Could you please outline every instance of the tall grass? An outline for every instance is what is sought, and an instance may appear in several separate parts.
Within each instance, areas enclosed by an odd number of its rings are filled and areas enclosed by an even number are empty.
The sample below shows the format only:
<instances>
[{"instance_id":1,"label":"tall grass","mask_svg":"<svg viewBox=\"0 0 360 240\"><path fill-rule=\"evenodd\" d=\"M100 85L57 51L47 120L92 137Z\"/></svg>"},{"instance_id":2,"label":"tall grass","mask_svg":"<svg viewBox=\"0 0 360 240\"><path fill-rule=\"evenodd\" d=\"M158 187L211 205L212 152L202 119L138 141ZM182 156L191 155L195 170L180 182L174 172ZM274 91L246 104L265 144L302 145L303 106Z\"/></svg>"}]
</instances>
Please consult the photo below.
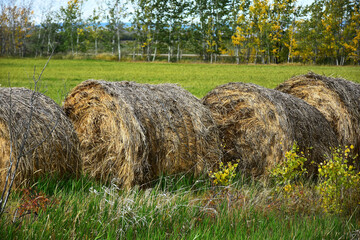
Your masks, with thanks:
<instances>
[{"instance_id":1,"label":"tall grass","mask_svg":"<svg viewBox=\"0 0 360 240\"><path fill-rule=\"evenodd\" d=\"M0 239L7 239L146 239L294 239L328 239L349 238L351 234L356 234L358 226L355 219L323 214L315 210L309 212L286 210L287 206L280 196L275 196L272 185L249 178L238 178L235 184L225 188L211 186L209 181L205 179L194 179L190 177L161 177L151 188L145 189L137 188L127 191L122 190L113 185L104 186L86 177L82 177L77 180L46 179L39 180L35 188L39 192L56 203L37 213L14 218L10 211L2 217L0 225ZM21 194L14 194L12 200L14 209L21 205Z\"/></svg>"}]
</instances>

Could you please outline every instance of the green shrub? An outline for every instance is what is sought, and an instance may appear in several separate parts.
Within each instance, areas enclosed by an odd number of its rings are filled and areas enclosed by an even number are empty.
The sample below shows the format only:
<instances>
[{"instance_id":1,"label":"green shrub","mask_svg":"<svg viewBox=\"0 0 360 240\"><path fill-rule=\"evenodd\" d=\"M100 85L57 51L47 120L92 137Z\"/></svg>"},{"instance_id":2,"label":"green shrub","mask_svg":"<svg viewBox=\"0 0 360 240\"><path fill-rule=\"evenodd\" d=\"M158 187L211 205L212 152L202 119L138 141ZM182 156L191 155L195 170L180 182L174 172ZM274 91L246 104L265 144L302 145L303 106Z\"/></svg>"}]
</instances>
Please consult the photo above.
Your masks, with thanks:
<instances>
[{"instance_id":1,"label":"green shrub","mask_svg":"<svg viewBox=\"0 0 360 240\"><path fill-rule=\"evenodd\" d=\"M353 147L352 145L349 147L345 145L345 149L337 148L332 149L332 154L331 158L320 164L318 169L319 173L319 182L317 188L320 193L322 201L322 206L325 212L330 212L339 213L343 212L350 213L360 206L360 172L356 172L354 165L356 157L352 157L348 154Z\"/></svg>"}]
</instances>

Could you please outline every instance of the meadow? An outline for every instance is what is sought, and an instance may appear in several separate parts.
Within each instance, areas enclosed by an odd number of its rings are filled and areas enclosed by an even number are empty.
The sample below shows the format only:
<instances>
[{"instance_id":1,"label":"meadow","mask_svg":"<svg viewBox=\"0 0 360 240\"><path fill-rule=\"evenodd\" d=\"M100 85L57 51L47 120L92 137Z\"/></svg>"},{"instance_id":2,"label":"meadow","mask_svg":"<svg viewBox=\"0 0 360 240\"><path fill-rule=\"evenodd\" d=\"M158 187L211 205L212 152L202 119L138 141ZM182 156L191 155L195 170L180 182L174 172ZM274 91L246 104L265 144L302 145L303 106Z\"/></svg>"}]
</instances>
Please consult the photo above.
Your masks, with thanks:
<instances>
[{"instance_id":1,"label":"meadow","mask_svg":"<svg viewBox=\"0 0 360 240\"><path fill-rule=\"evenodd\" d=\"M111 81L134 81L140 83L158 84L159 83L176 83L198 97L202 97L216 86L230 82L251 82L269 88L273 88L293 76L303 74L311 71L329 76L340 77L356 82L360 82L360 67L356 66L337 67L333 66L293 65L242 65L220 64L179 64L157 63L131 62L116 62L93 60L64 60L52 59L48 65L42 77L42 91L59 103L62 96L79 83L88 79L101 79ZM11 86L19 86L31 88L33 84L34 68L37 77L47 60L45 59L22 59L0 58L0 84L8 87L10 79Z\"/></svg>"},{"instance_id":2,"label":"meadow","mask_svg":"<svg viewBox=\"0 0 360 240\"><path fill-rule=\"evenodd\" d=\"M350 213L333 213L324 211L321 205L321 197L314 187L315 183L310 180L302 181L298 191L288 193L277 190L279 186L270 178L255 178L237 173L229 186L217 186L206 173L201 177L196 179L191 176L164 176L152 183L150 188L145 189L138 187L128 190L118 189L115 185L109 184L104 185L85 176L78 179L56 178L42 178L29 189L15 189L5 213L0 218L0 239L186 239L358 239L360 235L360 221L356 209ZM360 67L352 66L345 67L301 65L266 65L178 64L131 62L114 62L90 60L59 60L55 59L50 61L41 78L40 90L60 104L68 91L81 82L88 79L102 79L110 81L135 81L141 83L177 83L199 98L218 85L230 82L251 82L271 89L293 76L311 71L329 76L340 77L360 83ZM47 59L22 59L0 58L0 85L33 88L33 76L37 77Z\"/></svg>"}]
</instances>

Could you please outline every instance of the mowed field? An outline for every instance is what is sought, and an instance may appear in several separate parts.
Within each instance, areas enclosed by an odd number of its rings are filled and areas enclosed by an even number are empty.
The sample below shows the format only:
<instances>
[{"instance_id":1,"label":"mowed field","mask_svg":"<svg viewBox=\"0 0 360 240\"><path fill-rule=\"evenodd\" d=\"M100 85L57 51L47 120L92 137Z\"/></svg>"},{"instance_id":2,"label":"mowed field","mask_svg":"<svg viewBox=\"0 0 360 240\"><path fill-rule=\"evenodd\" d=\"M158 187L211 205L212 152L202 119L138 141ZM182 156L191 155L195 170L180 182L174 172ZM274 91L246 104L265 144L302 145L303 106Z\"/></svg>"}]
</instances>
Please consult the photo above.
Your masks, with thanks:
<instances>
[{"instance_id":1,"label":"mowed field","mask_svg":"<svg viewBox=\"0 0 360 240\"><path fill-rule=\"evenodd\" d=\"M109 81L134 81L140 83L158 84L159 83L177 83L189 91L196 96L200 98L216 86L230 82L248 82L257 84L265 87L272 88L293 76L301 74L305 74L310 71L328 76L341 77L356 82L360 82L360 67L356 66L347 66L343 67L331 66L291 65L254 65L204 64L179 64L157 63L131 62L115 62L88 60L62 60L52 59L43 73L40 90L60 104L62 97L72 88L81 82L90 79L101 79ZM9 81L12 86L33 88L33 76L37 77L41 71L47 60L45 59L12 59L0 58L0 84L3 86L9 86Z\"/></svg>"},{"instance_id":2,"label":"mowed field","mask_svg":"<svg viewBox=\"0 0 360 240\"><path fill-rule=\"evenodd\" d=\"M49 178L39 179L31 189L14 189L4 213L0 218L0 239L257 239L360 239L360 223L358 211L353 214L329 213L323 210L319 193L316 189L316 182L303 178L297 189L287 194L273 178L255 178L237 173L229 186L216 186L207 173L196 179L192 176L163 176L150 184L150 188L144 189L137 186L129 190L119 189L115 185L101 183L83 175L77 179ZM60 104L71 88L88 79L101 79L109 81L135 81L139 83L177 83L200 99L216 86L230 82L250 82L269 88L273 88L293 76L306 73L310 71L328 76L339 77L360 83L360 66L351 66L269 65L179 64L130 62L115 62L88 60L59 60L55 59L50 61L39 82L40 90ZM1 87L11 86L33 88L33 75L37 79L47 59L12 59L0 58L0 81Z\"/></svg>"}]
</instances>

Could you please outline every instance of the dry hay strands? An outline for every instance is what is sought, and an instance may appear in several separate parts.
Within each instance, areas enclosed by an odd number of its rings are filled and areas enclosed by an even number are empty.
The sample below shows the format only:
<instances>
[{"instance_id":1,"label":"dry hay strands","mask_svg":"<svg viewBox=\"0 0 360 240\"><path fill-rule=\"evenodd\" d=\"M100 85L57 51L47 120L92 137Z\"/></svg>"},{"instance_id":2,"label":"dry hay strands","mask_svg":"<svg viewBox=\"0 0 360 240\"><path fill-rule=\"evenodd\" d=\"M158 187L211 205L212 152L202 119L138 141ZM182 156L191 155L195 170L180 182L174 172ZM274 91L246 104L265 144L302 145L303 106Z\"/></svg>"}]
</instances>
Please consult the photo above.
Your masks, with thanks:
<instances>
[{"instance_id":1,"label":"dry hay strands","mask_svg":"<svg viewBox=\"0 0 360 240\"><path fill-rule=\"evenodd\" d=\"M240 160L239 166L244 170L255 175L266 173L268 168L272 168L275 164L284 161L284 156L286 152L290 150L295 141L300 150L304 152L308 158L307 165L310 172L315 172L315 166L311 162L318 162L323 160L325 154L329 155L329 148L335 146L337 142L335 134L327 121L319 111L302 100L276 90L268 89L253 84L239 83L231 83L220 86L208 93L203 99L203 103L209 107L220 130L220 136L224 145L224 160L229 161Z\"/></svg>"},{"instance_id":2,"label":"dry hay strands","mask_svg":"<svg viewBox=\"0 0 360 240\"><path fill-rule=\"evenodd\" d=\"M171 84L150 85L131 82L112 82L88 80L74 88L68 95L64 103L64 110L72 121L77 132L81 143L81 151L84 169L91 176L104 181L112 181L123 187L130 187L136 184L143 184L155 179L162 173L168 174L189 173L200 174L204 172L221 158L220 142L217 128L209 110L202 105L201 101L177 85Z\"/></svg>"},{"instance_id":3,"label":"dry hay strands","mask_svg":"<svg viewBox=\"0 0 360 240\"><path fill-rule=\"evenodd\" d=\"M339 143L343 146L354 145L353 154L354 156L360 152L360 85L350 81L343 79L327 77L310 72L305 75L296 76L284 82L275 89L292 95L302 99L319 110L330 123L338 138Z\"/></svg>"},{"instance_id":4,"label":"dry hay strands","mask_svg":"<svg viewBox=\"0 0 360 240\"><path fill-rule=\"evenodd\" d=\"M54 174L58 176L69 175L77 175L80 171L81 164L79 152L79 142L75 131L72 124L63 111L52 99L38 92L23 88L0 88L0 186L3 187L10 164L10 150L13 163L12 170L14 170L16 159L20 157L18 170L16 173L15 184L24 186L36 178L42 175L50 176Z\"/></svg>"}]
</instances>

